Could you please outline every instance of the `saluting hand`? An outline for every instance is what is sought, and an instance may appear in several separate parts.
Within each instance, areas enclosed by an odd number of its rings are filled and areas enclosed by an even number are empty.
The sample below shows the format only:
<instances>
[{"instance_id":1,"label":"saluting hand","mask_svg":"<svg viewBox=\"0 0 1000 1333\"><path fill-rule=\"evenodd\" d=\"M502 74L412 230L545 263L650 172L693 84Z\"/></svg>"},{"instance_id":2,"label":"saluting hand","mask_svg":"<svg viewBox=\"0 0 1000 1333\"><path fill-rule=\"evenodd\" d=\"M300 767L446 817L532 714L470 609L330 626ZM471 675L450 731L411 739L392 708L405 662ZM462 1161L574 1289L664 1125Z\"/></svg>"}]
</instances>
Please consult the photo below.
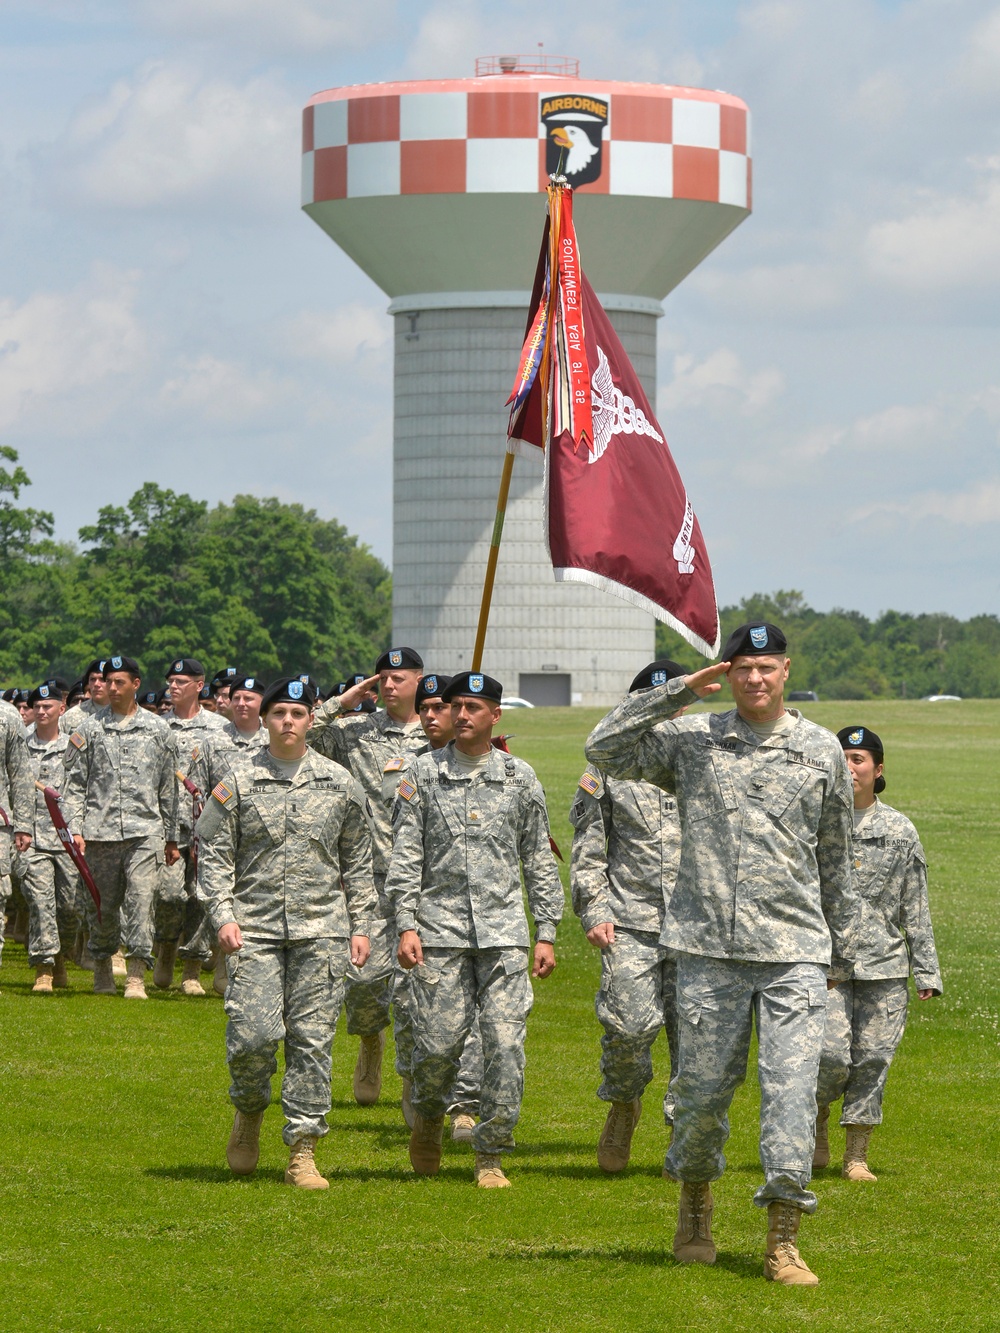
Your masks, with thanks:
<instances>
[{"instance_id":1,"label":"saluting hand","mask_svg":"<svg viewBox=\"0 0 1000 1333\"><path fill-rule=\"evenodd\" d=\"M720 677L724 676L729 670L731 662L725 661L704 668L684 677L685 685L702 698L721 690Z\"/></svg>"},{"instance_id":2,"label":"saluting hand","mask_svg":"<svg viewBox=\"0 0 1000 1333\"><path fill-rule=\"evenodd\" d=\"M344 712L352 712L356 706L362 703L367 693L373 689L377 689L379 684L379 676L376 675L346 689L338 698L338 702Z\"/></svg>"}]
</instances>

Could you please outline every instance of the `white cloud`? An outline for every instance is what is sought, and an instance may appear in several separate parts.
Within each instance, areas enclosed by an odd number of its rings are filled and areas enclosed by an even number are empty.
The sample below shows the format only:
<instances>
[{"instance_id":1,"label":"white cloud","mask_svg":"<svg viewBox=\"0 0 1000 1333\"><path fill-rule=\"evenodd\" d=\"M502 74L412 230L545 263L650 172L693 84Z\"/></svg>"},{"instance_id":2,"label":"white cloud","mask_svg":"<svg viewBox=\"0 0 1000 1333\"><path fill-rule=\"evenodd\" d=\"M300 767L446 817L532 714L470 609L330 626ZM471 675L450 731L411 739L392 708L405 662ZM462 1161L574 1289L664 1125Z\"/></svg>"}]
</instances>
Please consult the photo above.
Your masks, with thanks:
<instances>
[{"instance_id":1,"label":"white cloud","mask_svg":"<svg viewBox=\"0 0 1000 1333\"><path fill-rule=\"evenodd\" d=\"M742 318L792 319L810 318L843 305L849 292L847 276L842 269L826 261L814 262L796 260L777 264L755 264L733 271L711 266L696 271L688 281L719 306Z\"/></svg>"},{"instance_id":2,"label":"white cloud","mask_svg":"<svg viewBox=\"0 0 1000 1333\"><path fill-rule=\"evenodd\" d=\"M222 201L235 216L247 208L291 207L297 193L300 109L272 79L259 77L240 85L218 78L206 78L181 65L153 62L144 64L131 78L118 81L104 97L80 111L63 139L40 157L46 194L63 200L67 194L85 203L112 210L159 210Z\"/></svg>"},{"instance_id":3,"label":"white cloud","mask_svg":"<svg viewBox=\"0 0 1000 1333\"><path fill-rule=\"evenodd\" d=\"M963 527L978 526L1000 522L1000 479L992 478L963 491L951 492L932 490L910 497L903 501L879 503L863 508L858 515L859 520L887 513L896 514L914 521L930 518L939 518Z\"/></svg>"},{"instance_id":4,"label":"white cloud","mask_svg":"<svg viewBox=\"0 0 1000 1333\"><path fill-rule=\"evenodd\" d=\"M716 406L731 410L733 403L743 414L752 414L761 410L784 390L784 377L776 367L750 372L735 352L728 348L720 348L700 362L691 354L680 354L673 359L673 379L658 392L658 407L661 415L677 409L688 410Z\"/></svg>"},{"instance_id":5,"label":"white cloud","mask_svg":"<svg viewBox=\"0 0 1000 1333\"><path fill-rule=\"evenodd\" d=\"M134 312L139 274L122 272L107 266L96 266L90 279L72 290L63 292L35 292L20 305L10 300L0 301L0 427L22 426L38 416L51 420L64 399L83 390L100 389L107 380L134 372L145 360L146 340Z\"/></svg>"},{"instance_id":6,"label":"white cloud","mask_svg":"<svg viewBox=\"0 0 1000 1333\"><path fill-rule=\"evenodd\" d=\"M272 59L276 52L294 52L312 55L345 47L356 49L377 43L396 20L396 4L391 0L368 0L364 5L351 0L144 0L140 8L148 24L183 39L215 38L241 47L255 49Z\"/></svg>"},{"instance_id":7,"label":"white cloud","mask_svg":"<svg viewBox=\"0 0 1000 1333\"><path fill-rule=\"evenodd\" d=\"M957 287L979 288L985 283L992 284L1000 280L1000 165L994 161L986 164L989 174L972 193L964 195L926 194L907 216L880 222L870 228L865 243L865 254L871 273L913 293L947 292Z\"/></svg>"},{"instance_id":8,"label":"white cloud","mask_svg":"<svg viewBox=\"0 0 1000 1333\"><path fill-rule=\"evenodd\" d=\"M296 387L289 381L266 371L262 373L235 362L205 353L195 358L182 359L175 374L161 386L158 402L168 410L193 415L203 421L220 424L258 421L291 400Z\"/></svg>"},{"instance_id":9,"label":"white cloud","mask_svg":"<svg viewBox=\"0 0 1000 1333\"><path fill-rule=\"evenodd\" d=\"M343 364L367 354L381 352L389 346L393 333L392 319L380 308L354 303L329 312L303 311L286 322L284 333L288 351L294 356L328 361L334 364Z\"/></svg>"}]
</instances>

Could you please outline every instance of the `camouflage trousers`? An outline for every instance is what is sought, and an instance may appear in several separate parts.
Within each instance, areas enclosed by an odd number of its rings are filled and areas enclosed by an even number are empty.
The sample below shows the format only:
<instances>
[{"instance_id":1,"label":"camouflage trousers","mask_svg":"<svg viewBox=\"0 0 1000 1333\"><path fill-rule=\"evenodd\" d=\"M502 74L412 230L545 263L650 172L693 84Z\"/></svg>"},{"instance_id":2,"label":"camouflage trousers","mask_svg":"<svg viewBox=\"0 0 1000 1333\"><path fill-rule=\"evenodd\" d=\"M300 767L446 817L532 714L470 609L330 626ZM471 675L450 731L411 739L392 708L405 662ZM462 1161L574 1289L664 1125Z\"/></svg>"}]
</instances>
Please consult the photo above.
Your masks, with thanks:
<instances>
[{"instance_id":1,"label":"camouflage trousers","mask_svg":"<svg viewBox=\"0 0 1000 1333\"><path fill-rule=\"evenodd\" d=\"M841 1125L879 1125L882 1121L882 1098L889 1068L905 1028L908 1000L908 986L906 978L844 982L828 993L825 1035L818 1076L817 1101L822 1107L843 1098Z\"/></svg>"},{"instance_id":2,"label":"camouflage trousers","mask_svg":"<svg viewBox=\"0 0 1000 1333\"><path fill-rule=\"evenodd\" d=\"M0 825L0 956L5 939L6 915L6 907L12 892L11 865L13 838L11 831L6 826Z\"/></svg>"},{"instance_id":3,"label":"camouflage trousers","mask_svg":"<svg viewBox=\"0 0 1000 1333\"><path fill-rule=\"evenodd\" d=\"M662 1028L666 1028L670 1059L670 1079L663 1106L666 1124L672 1124L673 1093L672 1082L676 1072L677 1024L675 1000L676 982L676 963L654 933L633 931L616 926L614 943L601 950L601 980L595 1003L596 1016L604 1029L600 1067L603 1078L597 1094L604 1101L627 1102L640 1098L653 1077L652 1047Z\"/></svg>"},{"instance_id":4,"label":"camouflage trousers","mask_svg":"<svg viewBox=\"0 0 1000 1333\"><path fill-rule=\"evenodd\" d=\"M208 962L212 952L211 931L203 928L205 919L204 907L196 898L197 864L191 846L180 847L180 859L171 866L163 866L159 877L154 912L154 941L171 943L184 936L185 942L177 952L181 958Z\"/></svg>"},{"instance_id":5,"label":"camouflage trousers","mask_svg":"<svg viewBox=\"0 0 1000 1333\"><path fill-rule=\"evenodd\" d=\"M281 1101L285 1119L283 1139L289 1146L304 1137L321 1137L327 1133L326 1115L331 1107L331 1050L344 991L344 975L350 950L346 939L322 938L302 941L244 938L242 949L227 958L228 982L225 997L227 1058L231 1079L230 1100L241 1113L251 1115L263 1111L271 1101L271 1080L277 1070L276 1049L283 1040L285 1068L281 1086Z\"/></svg>"},{"instance_id":6,"label":"camouflage trousers","mask_svg":"<svg viewBox=\"0 0 1000 1333\"><path fill-rule=\"evenodd\" d=\"M152 966L153 920L153 905L163 863L163 842L153 838L135 838L117 842L103 841L87 841L85 855L101 897L102 921L98 923L95 904L88 898L87 910L90 951L95 959L102 960L115 955L122 940L122 916L124 916L125 958L143 958L148 966Z\"/></svg>"},{"instance_id":7,"label":"camouflage trousers","mask_svg":"<svg viewBox=\"0 0 1000 1333\"><path fill-rule=\"evenodd\" d=\"M346 970L345 1008L348 1034L371 1037L389 1027L394 988L394 978L397 967L395 956L397 943L394 914L384 893L384 873L376 872L374 877L378 903L372 914L369 933L370 955L362 971L349 963ZM401 990L402 1008L406 1001Z\"/></svg>"},{"instance_id":8,"label":"camouflage trousers","mask_svg":"<svg viewBox=\"0 0 1000 1333\"><path fill-rule=\"evenodd\" d=\"M773 1200L787 1200L807 1212L815 1212L817 1196L806 1188L811 1176L817 1108L816 1084L826 1016L826 969L817 964L743 962L677 952L678 1067L675 1081L674 1135L664 1166L668 1174L680 1181L712 1181L722 1175L726 1165L723 1149L730 1132L728 1112L735 1090L745 1080L753 1025L757 1030L760 1097L760 1160L766 1181L753 1198L761 1208Z\"/></svg>"},{"instance_id":9,"label":"camouflage trousers","mask_svg":"<svg viewBox=\"0 0 1000 1333\"><path fill-rule=\"evenodd\" d=\"M514 1147L513 1131L520 1114L524 1083L526 1019L534 1002L528 972L528 951L522 947L473 950L424 948L424 966L412 969L410 983L411 1012L413 1025L412 1104L426 1119L442 1116L451 1105L462 1054L477 1015L482 1046L483 1066L479 1105L480 1121L472 1134L476 1152L507 1151Z\"/></svg>"},{"instance_id":10,"label":"camouflage trousers","mask_svg":"<svg viewBox=\"0 0 1000 1333\"><path fill-rule=\"evenodd\" d=\"M483 1067L482 1045L477 1013L463 1048L458 1070L447 1110L452 1115L464 1114L478 1117ZM414 1040L409 984L411 974L397 965L393 993L393 1013L396 1073L401 1077L411 1078Z\"/></svg>"},{"instance_id":11,"label":"camouflage trousers","mask_svg":"<svg viewBox=\"0 0 1000 1333\"><path fill-rule=\"evenodd\" d=\"M63 851L47 852L31 848L20 856L22 888L28 907L29 917L27 946L29 964L34 967L53 964L57 953L72 954L80 919L78 904L79 876L69 855Z\"/></svg>"}]
</instances>

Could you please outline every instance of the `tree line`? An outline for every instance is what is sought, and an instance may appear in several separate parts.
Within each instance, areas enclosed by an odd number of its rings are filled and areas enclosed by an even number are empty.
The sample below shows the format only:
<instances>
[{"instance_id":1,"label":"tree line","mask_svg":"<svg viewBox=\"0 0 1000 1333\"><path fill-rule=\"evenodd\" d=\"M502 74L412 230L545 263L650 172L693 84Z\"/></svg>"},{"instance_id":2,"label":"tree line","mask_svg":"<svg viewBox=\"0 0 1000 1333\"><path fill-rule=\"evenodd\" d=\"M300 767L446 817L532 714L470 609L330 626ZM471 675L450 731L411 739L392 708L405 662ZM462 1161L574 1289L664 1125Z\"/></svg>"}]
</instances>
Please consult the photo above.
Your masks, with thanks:
<instances>
[{"instance_id":1,"label":"tree line","mask_svg":"<svg viewBox=\"0 0 1000 1333\"><path fill-rule=\"evenodd\" d=\"M325 688L354 671L366 669L388 645L391 629L391 574L385 565L341 525L297 504L245 495L210 509L207 503L146 482L124 506L101 507L95 523L79 530L79 544L55 541L53 514L18 503L30 480L10 446L0 446L0 681L4 686L33 684L53 674L74 680L90 658L118 649L137 658L151 686L159 683L166 666L175 656L197 654L212 671L226 664L267 677L283 669L312 674Z\"/></svg>"},{"instance_id":2,"label":"tree line","mask_svg":"<svg viewBox=\"0 0 1000 1333\"><path fill-rule=\"evenodd\" d=\"M809 606L800 591L780 591L771 595L757 594L720 609L723 643L731 630L750 620L770 620L786 632L791 663L788 690L814 690L821 699L856 700L883 698L920 698L934 693L983 698L1000 697L1000 618L985 614L963 621L943 613L913 615L887 610L873 620L856 611L840 609L820 613ZM663 624L657 626L657 652L692 668L700 664L689 645Z\"/></svg>"}]
</instances>

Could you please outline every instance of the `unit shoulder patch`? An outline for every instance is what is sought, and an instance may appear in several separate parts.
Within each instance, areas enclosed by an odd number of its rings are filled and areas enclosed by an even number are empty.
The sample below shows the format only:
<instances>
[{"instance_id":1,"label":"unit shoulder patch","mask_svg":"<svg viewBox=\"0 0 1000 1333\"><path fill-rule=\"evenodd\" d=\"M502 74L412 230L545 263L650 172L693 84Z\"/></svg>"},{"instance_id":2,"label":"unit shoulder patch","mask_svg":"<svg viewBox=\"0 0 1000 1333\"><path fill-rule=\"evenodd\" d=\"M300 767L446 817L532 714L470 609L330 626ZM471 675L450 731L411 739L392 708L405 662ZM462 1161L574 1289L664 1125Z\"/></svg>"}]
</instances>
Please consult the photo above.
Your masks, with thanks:
<instances>
[{"instance_id":1,"label":"unit shoulder patch","mask_svg":"<svg viewBox=\"0 0 1000 1333\"><path fill-rule=\"evenodd\" d=\"M211 794L221 804L224 806L233 798L234 792L225 783L221 782L216 785Z\"/></svg>"},{"instance_id":2,"label":"unit shoulder patch","mask_svg":"<svg viewBox=\"0 0 1000 1333\"><path fill-rule=\"evenodd\" d=\"M581 777L578 786L588 794L594 797L598 797L604 788L600 778L586 770Z\"/></svg>"},{"instance_id":3,"label":"unit shoulder patch","mask_svg":"<svg viewBox=\"0 0 1000 1333\"><path fill-rule=\"evenodd\" d=\"M69 738L69 742L75 746L79 751L85 748L87 743L86 738L83 734L75 730Z\"/></svg>"},{"instance_id":4,"label":"unit shoulder patch","mask_svg":"<svg viewBox=\"0 0 1000 1333\"><path fill-rule=\"evenodd\" d=\"M400 783L397 791L398 795L408 802L411 801L416 794L417 790L416 786L407 779L404 778Z\"/></svg>"}]
</instances>

